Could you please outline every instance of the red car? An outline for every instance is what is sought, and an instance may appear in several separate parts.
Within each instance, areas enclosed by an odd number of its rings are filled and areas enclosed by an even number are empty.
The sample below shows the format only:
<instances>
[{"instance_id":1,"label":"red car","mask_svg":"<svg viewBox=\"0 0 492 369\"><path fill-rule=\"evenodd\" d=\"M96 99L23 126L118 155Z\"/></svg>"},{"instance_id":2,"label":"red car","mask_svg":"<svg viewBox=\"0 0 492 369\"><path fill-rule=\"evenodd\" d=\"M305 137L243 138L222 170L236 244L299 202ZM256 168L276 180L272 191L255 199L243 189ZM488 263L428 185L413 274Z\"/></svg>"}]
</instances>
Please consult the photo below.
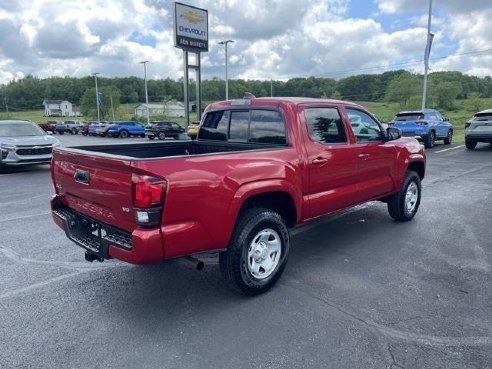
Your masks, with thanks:
<instances>
[{"instance_id":1,"label":"red car","mask_svg":"<svg viewBox=\"0 0 492 369\"><path fill-rule=\"evenodd\" d=\"M48 121L44 123L39 123L39 127L41 128L46 132L50 132L54 134L56 131L56 127L57 121Z\"/></svg>"}]
</instances>

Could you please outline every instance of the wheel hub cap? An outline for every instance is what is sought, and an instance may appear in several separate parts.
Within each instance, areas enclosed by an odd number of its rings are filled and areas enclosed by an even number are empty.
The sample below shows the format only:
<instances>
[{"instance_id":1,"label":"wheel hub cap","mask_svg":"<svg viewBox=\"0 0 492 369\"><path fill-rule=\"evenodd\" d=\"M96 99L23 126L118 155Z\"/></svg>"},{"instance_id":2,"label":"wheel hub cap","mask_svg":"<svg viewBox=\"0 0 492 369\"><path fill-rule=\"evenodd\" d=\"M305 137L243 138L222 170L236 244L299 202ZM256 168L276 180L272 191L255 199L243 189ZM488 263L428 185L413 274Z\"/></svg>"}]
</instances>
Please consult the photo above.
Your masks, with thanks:
<instances>
[{"instance_id":1,"label":"wheel hub cap","mask_svg":"<svg viewBox=\"0 0 492 369\"><path fill-rule=\"evenodd\" d=\"M279 262L281 254L281 246L282 242L278 233L272 229L265 229L256 234L256 235L252 240L248 249L247 262L247 266L250 273L257 279L264 279L270 276L275 270Z\"/></svg>"}]
</instances>

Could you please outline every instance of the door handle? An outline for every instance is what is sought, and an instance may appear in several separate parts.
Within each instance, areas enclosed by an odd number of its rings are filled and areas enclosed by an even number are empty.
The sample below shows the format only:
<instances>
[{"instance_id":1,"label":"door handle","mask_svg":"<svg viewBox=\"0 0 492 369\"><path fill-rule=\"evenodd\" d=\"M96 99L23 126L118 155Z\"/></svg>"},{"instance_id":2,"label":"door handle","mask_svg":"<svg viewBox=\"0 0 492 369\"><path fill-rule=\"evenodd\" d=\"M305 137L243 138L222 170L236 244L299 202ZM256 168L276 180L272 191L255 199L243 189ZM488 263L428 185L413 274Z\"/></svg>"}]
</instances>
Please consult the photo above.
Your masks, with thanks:
<instances>
[{"instance_id":1,"label":"door handle","mask_svg":"<svg viewBox=\"0 0 492 369\"><path fill-rule=\"evenodd\" d=\"M320 165L324 164L328 162L328 159L320 157L313 159L312 163L316 165Z\"/></svg>"},{"instance_id":2,"label":"door handle","mask_svg":"<svg viewBox=\"0 0 492 369\"><path fill-rule=\"evenodd\" d=\"M358 157L359 159L364 160L368 159L370 155L368 154L359 154Z\"/></svg>"}]
</instances>

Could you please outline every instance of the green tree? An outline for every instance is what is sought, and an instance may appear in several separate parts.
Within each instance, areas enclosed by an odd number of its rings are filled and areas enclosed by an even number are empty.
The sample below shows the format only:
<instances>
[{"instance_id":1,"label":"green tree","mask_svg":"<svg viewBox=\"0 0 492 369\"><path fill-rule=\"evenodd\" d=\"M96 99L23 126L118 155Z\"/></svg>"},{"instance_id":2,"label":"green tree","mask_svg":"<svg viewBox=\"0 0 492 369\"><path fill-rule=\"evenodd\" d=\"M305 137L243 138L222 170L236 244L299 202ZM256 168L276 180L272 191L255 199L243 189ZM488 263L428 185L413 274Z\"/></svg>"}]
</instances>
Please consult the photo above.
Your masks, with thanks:
<instances>
[{"instance_id":1,"label":"green tree","mask_svg":"<svg viewBox=\"0 0 492 369\"><path fill-rule=\"evenodd\" d=\"M428 97L429 106L446 110L453 110L454 108L455 99L457 98L461 91L461 85L457 82L444 82L433 80L429 85L428 93Z\"/></svg>"},{"instance_id":2,"label":"green tree","mask_svg":"<svg viewBox=\"0 0 492 369\"><path fill-rule=\"evenodd\" d=\"M394 78L390 81L387 88L385 97L386 101L391 102L395 102L399 103L401 108L405 108L412 96L420 94L421 88L421 81L419 77L408 72L405 72Z\"/></svg>"},{"instance_id":3,"label":"green tree","mask_svg":"<svg viewBox=\"0 0 492 369\"><path fill-rule=\"evenodd\" d=\"M117 87L113 86L106 86L98 88L98 92L102 92L103 96L103 100L100 106L100 116L101 120L106 119L112 119L112 108L116 113L121 103L121 91ZM94 87L86 90L82 98L81 105L81 111L83 115L88 117L97 118L97 113L96 92Z\"/></svg>"}]
</instances>

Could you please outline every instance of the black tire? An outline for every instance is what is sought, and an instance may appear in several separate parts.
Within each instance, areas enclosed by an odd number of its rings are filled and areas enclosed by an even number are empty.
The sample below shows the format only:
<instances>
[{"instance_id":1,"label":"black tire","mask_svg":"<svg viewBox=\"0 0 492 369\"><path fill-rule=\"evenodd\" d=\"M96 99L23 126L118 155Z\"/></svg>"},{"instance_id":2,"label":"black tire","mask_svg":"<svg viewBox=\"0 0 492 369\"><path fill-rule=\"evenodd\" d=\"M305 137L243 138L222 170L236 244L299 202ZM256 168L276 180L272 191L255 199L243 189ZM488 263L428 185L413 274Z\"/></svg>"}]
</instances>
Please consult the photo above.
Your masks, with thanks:
<instances>
[{"instance_id":1,"label":"black tire","mask_svg":"<svg viewBox=\"0 0 492 369\"><path fill-rule=\"evenodd\" d=\"M141 134L140 136L141 138L145 138L145 134Z\"/></svg>"},{"instance_id":2,"label":"black tire","mask_svg":"<svg viewBox=\"0 0 492 369\"><path fill-rule=\"evenodd\" d=\"M407 172L401 188L399 192L393 195L388 198L388 210L391 217L398 221L410 221L415 215L417 213L421 198L421 183L420 178L416 172L409 170Z\"/></svg>"},{"instance_id":3,"label":"black tire","mask_svg":"<svg viewBox=\"0 0 492 369\"><path fill-rule=\"evenodd\" d=\"M280 277L286 265L288 259L290 238L288 229L281 216L277 213L268 209L254 208L245 211L240 215L235 227L227 250L219 255L219 261L221 272L230 286L240 293L251 296L263 293L270 289ZM248 257L248 253L262 255L255 260L252 256ZM271 268L267 270L262 266L270 263ZM280 248L277 250L268 249L266 240L272 248ZM256 273L250 269L257 267Z\"/></svg>"},{"instance_id":4,"label":"black tire","mask_svg":"<svg viewBox=\"0 0 492 369\"><path fill-rule=\"evenodd\" d=\"M473 150L475 149L477 145L477 141L476 141L472 139L465 138L465 145L468 150Z\"/></svg>"},{"instance_id":5,"label":"black tire","mask_svg":"<svg viewBox=\"0 0 492 369\"><path fill-rule=\"evenodd\" d=\"M165 133L163 132L159 132L157 136L159 140L164 140L166 137Z\"/></svg>"},{"instance_id":6,"label":"black tire","mask_svg":"<svg viewBox=\"0 0 492 369\"><path fill-rule=\"evenodd\" d=\"M71 132L72 135L77 135L78 133L77 129L72 129Z\"/></svg>"},{"instance_id":7,"label":"black tire","mask_svg":"<svg viewBox=\"0 0 492 369\"><path fill-rule=\"evenodd\" d=\"M153 136L148 136L149 141L150 140L154 140L155 137Z\"/></svg>"},{"instance_id":8,"label":"black tire","mask_svg":"<svg viewBox=\"0 0 492 369\"><path fill-rule=\"evenodd\" d=\"M453 131L454 130L450 129L449 128L447 136L444 140L444 144L449 145L452 143L453 135Z\"/></svg>"},{"instance_id":9,"label":"black tire","mask_svg":"<svg viewBox=\"0 0 492 369\"><path fill-rule=\"evenodd\" d=\"M425 143L425 148L430 148L434 147L435 141L435 133L436 132L432 131L426 136L425 140L424 145Z\"/></svg>"},{"instance_id":10,"label":"black tire","mask_svg":"<svg viewBox=\"0 0 492 369\"><path fill-rule=\"evenodd\" d=\"M62 131L57 132L61 135L63 135L65 133Z\"/></svg>"},{"instance_id":11,"label":"black tire","mask_svg":"<svg viewBox=\"0 0 492 369\"><path fill-rule=\"evenodd\" d=\"M119 133L119 137L122 138L128 138L129 136L129 132L125 130L121 130Z\"/></svg>"}]
</instances>

